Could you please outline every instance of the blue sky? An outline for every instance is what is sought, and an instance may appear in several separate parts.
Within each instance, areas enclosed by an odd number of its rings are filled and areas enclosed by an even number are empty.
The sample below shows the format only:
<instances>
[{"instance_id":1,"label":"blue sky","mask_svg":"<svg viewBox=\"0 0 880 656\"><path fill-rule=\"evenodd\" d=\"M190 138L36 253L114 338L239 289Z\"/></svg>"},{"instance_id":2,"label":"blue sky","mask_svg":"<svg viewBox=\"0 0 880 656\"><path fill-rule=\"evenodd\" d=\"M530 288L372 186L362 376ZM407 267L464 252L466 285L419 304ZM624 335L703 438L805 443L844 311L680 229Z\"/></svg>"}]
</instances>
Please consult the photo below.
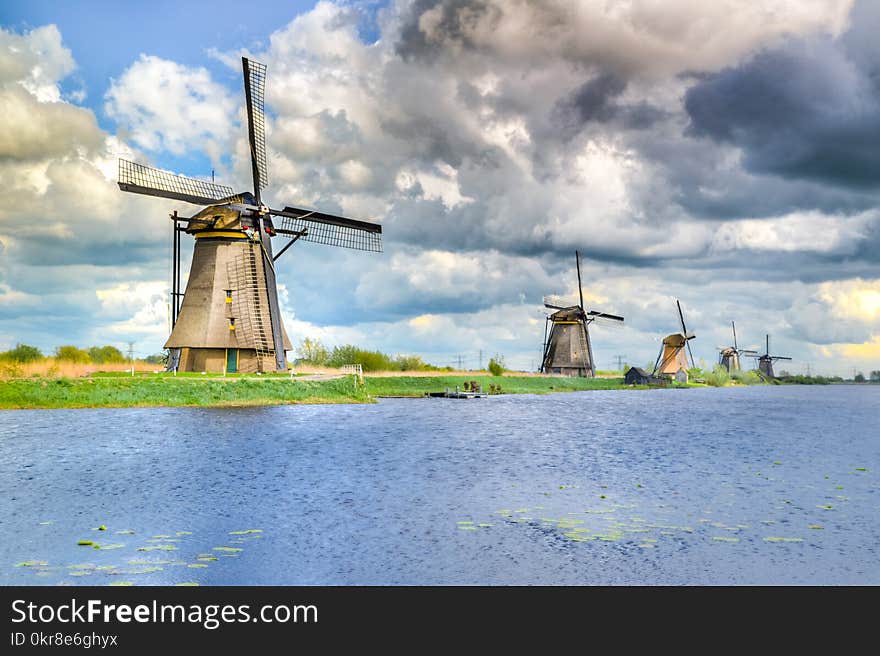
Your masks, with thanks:
<instances>
[{"instance_id":1,"label":"blue sky","mask_svg":"<svg viewBox=\"0 0 880 656\"><path fill-rule=\"evenodd\" d=\"M0 102L6 118L0 133L0 179L9 200L0 207L0 349L22 341L50 351L60 343L136 345L139 354L157 352L167 334L169 259L168 212L194 208L118 191L115 160L120 156L199 177L216 170L219 181L245 190L249 179L239 58L244 52L268 65L269 201L313 206L383 223L386 252L377 256L300 243L278 262L285 321L294 344L307 336L333 344L353 343L393 353L416 353L440 365L501 355L515 368L535 367L544 334L544 294L576 295L573 250L584 255L584 294L592 308L626 316L625 328L594 330L594 349L600 368L610 368L619 354L639 366L655 359L661 337L677 329L676 297L686 309L696 357L712 363L736 320L741 344L758 347L768 331L778 353L793 356L790 370L835 373L880 369L880 118L879 58L872 42L880 17L875 3L840 0L705 3L685 0L596 3L445 0L294 3L51 2L7 0L0 9Z\"/></svg>"}]
</instances>

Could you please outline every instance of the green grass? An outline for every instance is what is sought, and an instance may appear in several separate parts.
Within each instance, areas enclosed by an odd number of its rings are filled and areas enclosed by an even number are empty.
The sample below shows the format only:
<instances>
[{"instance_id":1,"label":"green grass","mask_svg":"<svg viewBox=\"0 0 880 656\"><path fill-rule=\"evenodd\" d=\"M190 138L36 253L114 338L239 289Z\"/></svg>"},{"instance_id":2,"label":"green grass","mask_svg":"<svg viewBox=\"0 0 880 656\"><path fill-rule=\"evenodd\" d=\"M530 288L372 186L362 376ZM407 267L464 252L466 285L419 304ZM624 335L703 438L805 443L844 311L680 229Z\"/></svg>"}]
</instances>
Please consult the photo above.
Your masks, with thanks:
<instances>
[{"instance_id":1,"label":"green grass","mask_svg":"<svg viewBox=\"0 0 880 656\"><path fill-rule=\"evenodd\" d=\"M300 403L361 403L371 401L363 386L356 386L352 377L323 381L297 381L286 377L255 379L153 376L149 377L128 377L66 379L19 379L0 382L0 409L29 408L61 408L110 407L262 405Z\"/></svg>"},{"instance_id":2,"label":"green grass","mask_svg":"<svg viewBox=\"0 0 880 656\"><path fill-rule=\"evenodd\" d=\"M490 390L490 385L500 385L503 394L534 393L540 394L556 392L593 390L600 389L621 389L624 381L620 378L579 378L537 377L474 375L472 376L440 376L420 377L410 376L376 377L365 376L365 387L370 396L404 396L421 397L427 392L441 392L448 388L452 391L457 385L461 391L466 381L476 381L487 394Z\"/></svg>"},{"instance_id":3,"label":"green grass","mask_svg":"<svg viewBox=\"0 0 880 656\"><path fill-rule=\"evenodd\" d=\"M172 376L168 374L111 375L99 374L85 378L35 378L0 380L0 409L186 406L236 406L310 403L368 403L381 396L423 397L426 392L439 392L457 387L463 391L465 381L477 381L488 394L491 385L500 386L503 394L536 394L603 389L626 389L621 378L582 378L503 376L478 375L465 375L365 377L365 385L357 385L351 376L329 380L301 380L284 375L227 377L195 374Z\"/></svg>"}]
</instances>

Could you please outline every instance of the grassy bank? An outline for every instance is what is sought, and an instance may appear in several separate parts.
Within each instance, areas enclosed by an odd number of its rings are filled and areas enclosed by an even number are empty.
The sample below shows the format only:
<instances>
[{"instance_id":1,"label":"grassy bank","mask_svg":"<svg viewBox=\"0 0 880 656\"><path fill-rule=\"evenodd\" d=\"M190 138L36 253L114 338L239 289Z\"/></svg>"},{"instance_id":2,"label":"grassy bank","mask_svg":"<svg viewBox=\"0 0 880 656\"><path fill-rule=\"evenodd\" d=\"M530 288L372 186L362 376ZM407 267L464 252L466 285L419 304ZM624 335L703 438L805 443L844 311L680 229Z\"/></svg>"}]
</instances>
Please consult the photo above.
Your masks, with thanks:
<instances>
[{"instance_id":1,"label":"grassy bank","mask_svg":"<svg viewBox=\"0 0 880 656\"><path fill-rule=\"evenodd\" d=\"M304 403L361 403L371 401L363 386L356 386L352 378L317 381L291 380L287 377L269 378L225 378L151 376L123 377L68 378L46 379L14 379L0 382L0 409L48 408L187 406L232 406Z\"/></svg>"},{"instance_id":2,"label":"grassy bank","mask_svg":"<svg viewBox=\"0 0 880 656\"><path fill-rule=\"evenodd\" d=\"M622 378L566 378L535 376L443 375L395 376L381 375L365 377L365 385L356 385L353 377L314 380L275 376L228 377L195 375L141 374L133 377L115 372L100 372L84 378L19 378L0 381L0 409L181 406L231 406L309 403L365 403L381 396L421 397L426 393L464 387L465 382L476 381L488 392L491 385L499 386L502 394L543 393L622 388Z\"/></svg>"},{"instance_id":3,"label":"grassy bank","mask_svg":"<svg viewBox=\"0 0 880 656\"><path fill-rule=\"evenodd\" d=\"M464 376L438 375L429 377L421 376L365 377L365 386L370 396L396 396L419 397L428 392L441 392L448 388L453 389L457 386L462 390L466 381L475 381L482 386L483 391L489 392L491 385L499 386L504 394L543 393L605 389L617 389L623 387L623 380L619 378L572 378L533 376L512 376L470 375Z\"/></svg>"}]
</instances>

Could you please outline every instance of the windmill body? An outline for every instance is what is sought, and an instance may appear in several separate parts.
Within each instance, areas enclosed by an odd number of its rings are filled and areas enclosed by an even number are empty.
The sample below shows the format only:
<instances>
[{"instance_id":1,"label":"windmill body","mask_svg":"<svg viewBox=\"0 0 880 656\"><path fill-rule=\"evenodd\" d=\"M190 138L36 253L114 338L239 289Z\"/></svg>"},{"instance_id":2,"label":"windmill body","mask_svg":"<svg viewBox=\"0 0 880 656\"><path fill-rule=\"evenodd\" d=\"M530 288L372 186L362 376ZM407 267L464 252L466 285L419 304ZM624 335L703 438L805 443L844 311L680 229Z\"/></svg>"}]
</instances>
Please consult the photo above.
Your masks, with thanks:
<instances>
[{"instance_id":1,"label":"windmill body","mask_svg":"<svg viewBox=\"0 0 880 656\"><path fill-rule=\"evenodd\" d=\"M680 302L676 301L682 331L678 333L670 334L663 338L659 352L652 375L675 377L681 372L687 372L690 366L688 359L688 352L691 356L691 363L693 363L693 357L690 348L689 341L695 338L694 334L687 331Z\"/></svg>"},{"instance_id":2,"label":"windmill body","mask_svg":"<svg viewBox=\"0 0 880 656\"><path fill-rule=\"evenodd\" d=\"M262 245L254 232L251 236L241 228L241 213L224 206L210 206L192 218L187 229L195 238L191 268L182 305L165 347L179 352L177 368L182 371L220 371L259 372L276 370L274 337L266 276L267 259L262 256ZM291 349L290 341L281 322L282 353ZM217 220L213 227L200 219Z\"/></svg>"},{"instance_id":3,"label":"windmill body","mask_svg":"<svg viewBox=\"0 0 880 656\"><path fill-rule=\"evenodd\" d=\"M732 320L733 342L733 346L719 347L719 364L725 368L729 372L742 371L741 360L741 355L754 355L758 353L752 350L742 349L738 348L735 324Z\"/></svg>"},{"instance_id":4,"label":"windmill body","mask_svg":"<svg viewBox=\"0 0 880 656\"><path fill-rule=\"evenodd\" d=\"M170 351L168 369L184 371L224 372L263 372L287 370L286 352L292 348L281 318L274 262L298 240L368 251L381 251L381 225L288 206L279 211L262 204L261 191L267 185L264 98L266 69L263 65L242 57L254 191L235 194L231 188L206 181L180 176L124 160L119 161L119 187L124 191L178 200L206 207L191 217L171 216L174 225L172 291L172 331L164 346ZM180 291L180 234L194 236L193 258L185 292ZM287 243L273 255L272 238L287 238ZM278 228L272 219L281 220Z\"/></svg>"},{"instance_id":5,"label":"windmill body","mask_svg":"<svg viewBox=\"0 0 880 656\"><path fill-rule=\"evenodd\" d=\"M784 360L791 361L791 357L771 355L769 345L769 333L766 336L766 350L764 354L757 356L758 370L763 376L769 379L775 379L775 374L773 364L776 361Z\"/></svg>"},{"instance_id":6,"label":"windmill body","mask_svg":"<svg viewBox=\"0 0 880 656\"><path fill-rule=\"evenodd\" d=\"M579 304L562 307L548 302L549 297L545 299L545 307L555 310L546 320L550 328L548 333L545 326L545 340L541 372L577 377L595 377L595 365L589 331L589 324L599 319L621 324L625 318L593 310L585 311L583 304L579 259L579 253L576 251L576 263L578 276Z\"/></svg>"}]
</instances>

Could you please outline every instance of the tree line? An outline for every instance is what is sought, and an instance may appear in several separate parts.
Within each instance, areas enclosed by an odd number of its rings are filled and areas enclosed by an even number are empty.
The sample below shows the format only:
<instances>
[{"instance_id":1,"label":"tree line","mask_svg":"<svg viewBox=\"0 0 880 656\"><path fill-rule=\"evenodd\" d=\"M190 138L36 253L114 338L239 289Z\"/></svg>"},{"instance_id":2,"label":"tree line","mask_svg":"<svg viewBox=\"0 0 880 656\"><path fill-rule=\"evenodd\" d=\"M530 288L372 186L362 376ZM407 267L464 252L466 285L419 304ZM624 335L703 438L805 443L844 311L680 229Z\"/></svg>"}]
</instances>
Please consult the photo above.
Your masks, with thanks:
<instances>
[{"instance_id":1,"label":"tree line","mask_svg":"<svg viewBox=\"0 0 880 656\"><path fill-rule=\"evenodd\" d=\"M56 347L51 355L44 355L38 347L19 343L13 348L4 352L0 352L0 362L16 364L24 364L41 361L51 356L54 360L81 364L118 364L127 362L128 360L121 350L111 345L99 346L93 346L86 349L80 348L73 345L64 345ZM156 364L162 362L163 354L156 354L138 360Z\"/></svg>"}]
</instances>

